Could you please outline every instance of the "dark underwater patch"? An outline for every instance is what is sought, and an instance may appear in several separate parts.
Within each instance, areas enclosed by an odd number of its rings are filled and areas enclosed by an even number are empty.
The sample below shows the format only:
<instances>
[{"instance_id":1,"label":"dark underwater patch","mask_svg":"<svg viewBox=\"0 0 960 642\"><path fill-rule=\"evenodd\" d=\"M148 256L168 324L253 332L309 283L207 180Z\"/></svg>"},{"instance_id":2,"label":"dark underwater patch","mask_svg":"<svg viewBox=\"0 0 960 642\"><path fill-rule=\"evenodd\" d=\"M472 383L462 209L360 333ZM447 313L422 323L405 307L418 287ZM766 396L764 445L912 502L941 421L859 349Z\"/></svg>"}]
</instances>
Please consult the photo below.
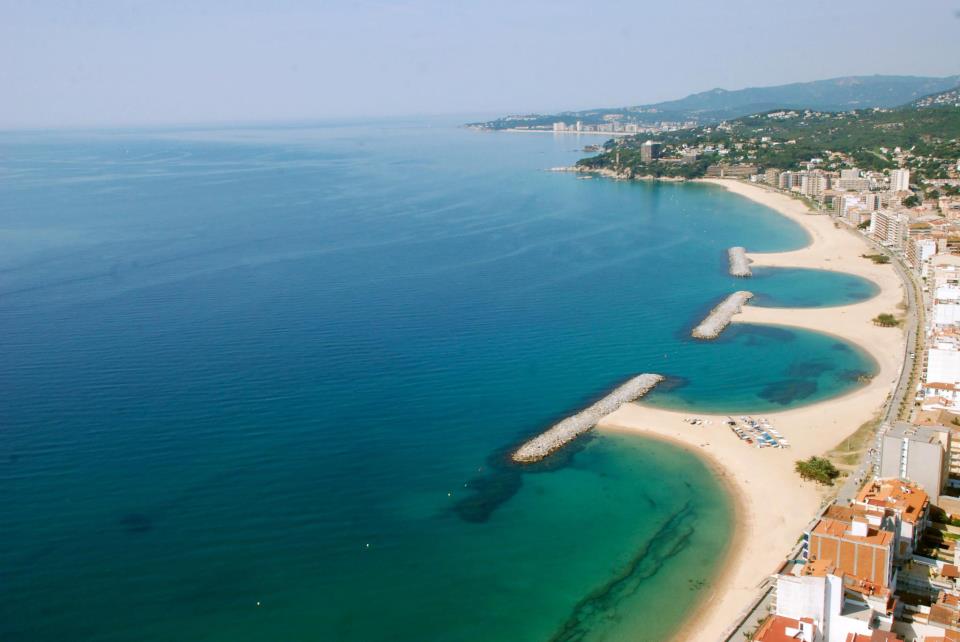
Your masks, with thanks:
<instances>
[{"instance_id":1,"label":"dark underwater patch","mask_svg":"<svg viewBox=\"0 0 960 642\"><path fill-rule=\"evenodd\" d=\"M854 382L859 383L863 383L867 379L872 378L869 372L863 370L851 369L845 369L837 372L835 374L836 379L841 382L848 383Z\"/></svg>"},{"instance_id":2,"label":"dark underwater patch","mask_svg":"<svg viewBox=\"0 0 960 642\"><path fill-rule=\"evenodd\" d=\"M481 523L488 521L494 512L519 492L523 484L523 475L556 471L574 464L575 455L583 449L592 438L592 433L588 432L537 463L520 465L511 460L510 456L520 444L512 445L494 452L488 457L483 472L467 481L467 494L453 505L452 509L464 522Z\"/></svg>"},{"instance_id":3,"label":"dark underwater patch","mask_svg":"<svg viewBox=\"0 0 960 642\"><path fill-rule=\"evenodd\" d=\"M153 522L150 517L142 513L128 513L121 516L119 520L120 525L127 534L141 534L153 530Z\"/></svg>"},{"instance_id":4,"label":"dark underwater patch","mask_svg":"<svg viewBox=\"0 0 960 642\"><path fill-rule=\"evenodd\" d=\"M738 324L731 324L720 337L727 333L731 338L742 338L745 345L750 346L761 346L766 345L772 342L785 343L791 342L795 340L796 336L792 331L782 328L772 326L760 325Z\"/></svg>"},{"instance_id":5,"label":"dark underwater patch","mask_svg":"<svg viewBox=\"0 0 960 642\"><path fill-rule=\"evenodd\" d=\"M847 344L839 342L831 344L831 349L835 351L848 352L852 349Z\"/></svg>"},{"instance_id":6,"label":"dark underwater patch","mask_svg":"<svg viewBox=\"0 0 960 642\"><path fill-rule=\"evenodd\" d=\"M799 378L813 378L818 377L822 374L831 370L833 365L828 362L814 360L809 361L804 361L796 362L788 368L787 373L790 377Z\"/></svg>"},{"instance_id":7,"label":"dark underwater patch","mask_svg":"<svg viewBox=\"0 0 960 642\"><path fill-rule=\"evenodd\" d=\"M816 382L808 379L789 379L770 384L766 386L760 391L759 396L768 401L781 405L788 405L795 401L804 399L815 393L818 387Z\"/></svg>"},{"instance_id":8,"label":"dark underwater patch","mask_svg":"<svg viewBox=\"0 0 960 642\"><path fill-rule=\"evenodd\" d=\"M513 468L506 464L502 464L492 467L488 464L486 472L469 480L467 484L467 495L454 504L453 510L461 520L471 523L482 523L488 521L497 508L511 499L522 487L522 474L519 469Z\"/></svg>"},{"instance_id":9,"label":"dark underwater patch","mask_svg":"<svg viewBox=\"0 0 960 642\"><path fill-rule=\"evenodd\" d=\"M603 623L618 620L616 610L622 601L634 593L645 582L656 575L665 563L686 548L694 531L695 512L689 501L681 509L671 515L668 519L627 564L610 581L595 589L577 603L566 621L551 638L549 642L578 642L596 635L596 628Z\"/></svg>"},{"instance_id":10,"label":"dark underwater patch","mask_svg":"<svg viewBox=\"0 0 960 642\"><path fill-rule=\"evenodd\" d=\"M672 392L687 386L690 382L689 378L677 376L665 375L665 377L656 387L652 389L648 396L658 393L667 393Z\"/></svg>"}]
</instances>

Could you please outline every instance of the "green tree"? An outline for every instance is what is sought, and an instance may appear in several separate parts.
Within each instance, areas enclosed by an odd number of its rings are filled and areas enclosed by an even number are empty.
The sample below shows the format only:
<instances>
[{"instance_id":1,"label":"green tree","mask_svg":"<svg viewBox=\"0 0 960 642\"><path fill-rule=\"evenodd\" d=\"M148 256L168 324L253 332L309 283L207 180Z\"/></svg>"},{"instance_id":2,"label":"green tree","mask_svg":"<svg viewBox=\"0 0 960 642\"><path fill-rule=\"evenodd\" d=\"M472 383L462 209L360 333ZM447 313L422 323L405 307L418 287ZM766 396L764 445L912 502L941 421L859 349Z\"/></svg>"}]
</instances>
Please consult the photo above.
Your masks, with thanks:
<instances>
[{"instance_id":1,"label":"green tree","mask_svg":"<svg viewBox=\"0 0 960 642\"><path fill-rule=\"evenodd\" d=\"M804 480L814 480L821 484L831 486L839 475L839 471L827 458L812 456L806 460L798 460L795 464L795 470Z\"/></svg>"},{"instance_id":2,"label":"green tree","mask_svg":"<svg viewBox=\"0 0 960 642\"><path fill-rule=\"evenodd\" d=\"M893 314L886 313L882 313L873 319L873 324L883 327L895 327L899 325L899 321L895 318Z\"/></svg>"}]
</instances>

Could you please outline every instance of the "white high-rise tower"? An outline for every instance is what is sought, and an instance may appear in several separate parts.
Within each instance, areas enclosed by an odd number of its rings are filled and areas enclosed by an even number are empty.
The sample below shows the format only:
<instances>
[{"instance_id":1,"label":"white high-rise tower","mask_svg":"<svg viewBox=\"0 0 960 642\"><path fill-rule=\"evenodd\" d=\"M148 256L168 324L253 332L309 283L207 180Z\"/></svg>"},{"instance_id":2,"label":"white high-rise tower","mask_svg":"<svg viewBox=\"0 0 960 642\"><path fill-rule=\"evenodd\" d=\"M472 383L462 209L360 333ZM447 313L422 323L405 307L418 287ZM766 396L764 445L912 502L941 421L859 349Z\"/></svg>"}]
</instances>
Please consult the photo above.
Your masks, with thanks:
<instances>
[{"instance_id":1,"label":"white high-rise tower","mask_svg":"<svg viewBox=\"0 0 960 642\"><path fill-rule=\"evenodd\" d=\"M896 192L909 190L910 171L907 169L896 169L890 171L890 189Z\"/></svg>"}]
</instances>

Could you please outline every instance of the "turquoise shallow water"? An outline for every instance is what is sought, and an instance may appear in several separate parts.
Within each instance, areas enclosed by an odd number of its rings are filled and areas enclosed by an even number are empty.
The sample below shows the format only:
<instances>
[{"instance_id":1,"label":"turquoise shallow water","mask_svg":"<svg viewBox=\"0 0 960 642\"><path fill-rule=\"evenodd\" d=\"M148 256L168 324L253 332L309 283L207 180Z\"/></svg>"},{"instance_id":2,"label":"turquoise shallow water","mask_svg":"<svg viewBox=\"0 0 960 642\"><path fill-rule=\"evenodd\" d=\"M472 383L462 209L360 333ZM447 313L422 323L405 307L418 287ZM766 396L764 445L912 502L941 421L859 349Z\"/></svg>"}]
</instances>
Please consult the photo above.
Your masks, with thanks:
<instances>
[{"instance_id":1,"label":"turquoise shallow water","mask_svg":"<svg viewBox=\"0 0 960 642\"><path fill-rule=\"evenodd\" d=\"M669 445L617 436L592 437L549 465L524 472L505 464L504 451L639 371L664 372L672 380L650 400L671 406L752 411L789 407L849 391L875 366L865 354L830 337L779 328L736 326L715 342L693 342L688 331L716 301L743 284L726 274L726 247L743 244L753 251L783 251L803 246L807 236L790 221L713 186L616 183L538 171L579 158L575 138L484 135L437 123L391 122L303 127L0 135L0 382L5 396L0 408L0 638L7 640L629 640L641 621L655 640L669 633L711 583L730 536L729 500L702 462ZM799 292L850 290L819 272L783 271L755 283L772 302L796 300Z\"/></svg>"},{"instance_id":2,"label":"turquoise shallow water","mask_svg":"<svg viewBox=\"0 0 960 642\"><path fill-rule=\"evenodd\" d=\"M743 285L756 294L750 305L766 307L820 307L848 305L871 298L879 293L879 287L874 283L861 277L847 273L819 270L752 267L753 276Z\"/></svg>"}]
</instances>

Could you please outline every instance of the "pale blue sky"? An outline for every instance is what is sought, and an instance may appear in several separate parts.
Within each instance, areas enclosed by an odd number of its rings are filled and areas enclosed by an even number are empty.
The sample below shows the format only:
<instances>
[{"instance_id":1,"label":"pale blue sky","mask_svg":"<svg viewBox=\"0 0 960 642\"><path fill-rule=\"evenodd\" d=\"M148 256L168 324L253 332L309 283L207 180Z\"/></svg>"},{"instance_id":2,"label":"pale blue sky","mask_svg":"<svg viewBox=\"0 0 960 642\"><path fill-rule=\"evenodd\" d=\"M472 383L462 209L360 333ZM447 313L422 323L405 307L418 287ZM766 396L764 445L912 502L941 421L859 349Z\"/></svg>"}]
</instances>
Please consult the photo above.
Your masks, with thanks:
<instances>
[{"instance_id":1,"label":"pale blue sky","mask_svg":"<svg viewBox=\"0 0 960 642\"><path fill-rule=\"evenodd\" d=\"M654 102L720 86L728 89L869 73L944 75L960 73L960 0L806 0L798 2L727 0L595 1L448 1L210 0L0 0L0 127L277 120L353 116L541 111Z\"/></svg>"}]
</instances>

